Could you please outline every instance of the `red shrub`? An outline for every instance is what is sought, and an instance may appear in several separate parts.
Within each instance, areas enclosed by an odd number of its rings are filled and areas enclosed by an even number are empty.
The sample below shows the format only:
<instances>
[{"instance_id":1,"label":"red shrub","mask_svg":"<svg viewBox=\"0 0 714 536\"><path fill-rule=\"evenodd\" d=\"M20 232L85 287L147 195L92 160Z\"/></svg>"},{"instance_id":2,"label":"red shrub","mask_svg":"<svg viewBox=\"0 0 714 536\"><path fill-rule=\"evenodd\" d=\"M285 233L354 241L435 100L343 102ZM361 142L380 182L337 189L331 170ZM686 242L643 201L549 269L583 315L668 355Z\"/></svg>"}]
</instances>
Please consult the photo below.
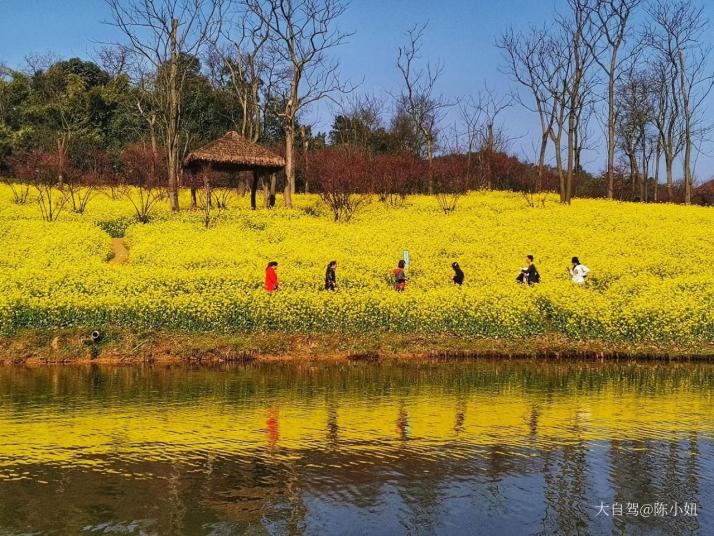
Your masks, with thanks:
<instances>
[{"instance_id":1,"label":"red shrub","mask_svg":"<svg viewBox=\"0 0 714 536\"><path fill-rule=\"evenodd\" d=\"M168 173L164 151L155 150L141 143L135 143L127 146L120 155L121 169L121 176L125 184L136 186L136 193L129 188L124 188L122 193L131 203L134 208L137 220L147 224L156 203L165 197L165 191L163 187L167 184Z\"/></svg>"},{"instance_id":2,"label":"red shrub","mask_svg":"<svg viewBox=\"0 0 714 536\"><path fill-rule=\"evenodd\" d=\"M121 171L121 177L126 184L153 188L165 185L168 180L168 173L164 151L160 149L153 151L151 147L140 142L127 145L120 155Z\"/></svg>"},{"instance_id":3,"label":"red shrub","mask_svg":"<svg viewBox=\"0 0 714 536\"><path fill-rule=\"evenodd\" d=\"M333 214L335 221L342 220L349 221L355 212L366 200L371 188L370 180L370 160L367 154L362 150L348 146L327 148L310 154L308 160L311 178L324 202L328 205Z\"/></svg>"},{"instance_id":4,"label":"red shrub","mask_svg":"<svg viewBox=\"0 0 714 536\"><path fill-rule=\"evenodd\" d=\"M379 196L380 201L396 204L404 200L407 194L415 189L417 183L426 173L424 162L412 154L405 152L398 153L387 153L378 155L373 158L371 164L371 191Z\"/></svg>"}]
</instances>

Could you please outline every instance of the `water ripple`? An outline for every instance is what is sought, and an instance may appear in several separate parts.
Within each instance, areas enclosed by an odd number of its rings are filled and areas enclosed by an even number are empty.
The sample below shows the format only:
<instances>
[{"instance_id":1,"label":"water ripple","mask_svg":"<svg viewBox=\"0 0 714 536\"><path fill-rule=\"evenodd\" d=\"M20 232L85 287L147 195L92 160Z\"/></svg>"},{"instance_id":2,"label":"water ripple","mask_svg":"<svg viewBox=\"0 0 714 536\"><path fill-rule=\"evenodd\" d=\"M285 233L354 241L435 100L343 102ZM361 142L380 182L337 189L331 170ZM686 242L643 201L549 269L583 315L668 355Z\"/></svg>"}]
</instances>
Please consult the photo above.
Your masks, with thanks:
<instances>
[{"instance_id":1,"label":"water ripple","mask_svg":"<svg viewBox=\"0 0 714 536\"><path fill-rule=\"evenodd\" d=\"M477 362L452 364L315 365L308 368L251 366L222 369L0 369L0 534L160 534L327 533L458 533L462 527L521 534L590 533L714 534L712 515L704 508L696 517L602 519L593 507L601 502L710 504L714 494L714 368L707 365L652 366Z\"/></svg>"}]
</instances>

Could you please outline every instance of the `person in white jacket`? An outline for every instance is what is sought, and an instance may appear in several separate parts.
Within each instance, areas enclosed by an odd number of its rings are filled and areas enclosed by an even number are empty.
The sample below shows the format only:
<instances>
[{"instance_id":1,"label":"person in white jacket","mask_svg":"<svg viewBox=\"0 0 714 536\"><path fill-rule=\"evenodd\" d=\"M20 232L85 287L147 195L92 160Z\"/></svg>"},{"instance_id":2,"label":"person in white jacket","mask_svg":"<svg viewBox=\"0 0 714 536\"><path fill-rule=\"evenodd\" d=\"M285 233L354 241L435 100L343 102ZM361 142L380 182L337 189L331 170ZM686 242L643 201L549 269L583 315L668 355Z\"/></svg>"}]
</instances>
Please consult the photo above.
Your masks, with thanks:
<instances>
[{"instance_id":1,"label":"person in white jacket","mask_svg":"<svg viewBox=\"0 0 714 536\"><path fill-rule=\"evenodd\" d=\"M584 284L590 271L590 269L579 261L578 257L573 257L571 261L573 265L572 268L568 268L568 271L571 276L573 283L578 284Z\"/></svg>"}]
</instances>

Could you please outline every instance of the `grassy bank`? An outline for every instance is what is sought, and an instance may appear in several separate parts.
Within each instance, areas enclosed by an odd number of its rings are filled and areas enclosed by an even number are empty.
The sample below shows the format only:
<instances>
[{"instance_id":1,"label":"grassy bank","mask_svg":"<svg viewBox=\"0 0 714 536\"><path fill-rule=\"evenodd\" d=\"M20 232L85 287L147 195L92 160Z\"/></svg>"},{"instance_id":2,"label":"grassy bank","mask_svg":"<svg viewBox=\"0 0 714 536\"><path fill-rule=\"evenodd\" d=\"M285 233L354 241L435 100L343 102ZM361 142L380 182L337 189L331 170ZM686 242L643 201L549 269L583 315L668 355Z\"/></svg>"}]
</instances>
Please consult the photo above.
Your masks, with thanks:
<instances>
[{"instance_id":1,"label":"grassy bank","mask_svg":"<svg viewBox=\"0 0 714 536\"><path fill-rule=\"evenodd\" d=\"M444 335L427 337L414 335L392 334L355 335L351 336L323 335L309 336L277 332L257 332L228 334L199 333L135 332L124 330L114 330L102 333L97 342L84 330L66 329L56 331L26 330L0 338L0 365L79 364L199 363L206 364L260 360L326 360L349 361L392 359L435 359L454 360L468 358L622 359L697 360L714 360L714 345L632 344L606 342L598 340L574 341L555 335L532 337L519 340L482 338L467 338Z\"/></svg>"}]
</instances>

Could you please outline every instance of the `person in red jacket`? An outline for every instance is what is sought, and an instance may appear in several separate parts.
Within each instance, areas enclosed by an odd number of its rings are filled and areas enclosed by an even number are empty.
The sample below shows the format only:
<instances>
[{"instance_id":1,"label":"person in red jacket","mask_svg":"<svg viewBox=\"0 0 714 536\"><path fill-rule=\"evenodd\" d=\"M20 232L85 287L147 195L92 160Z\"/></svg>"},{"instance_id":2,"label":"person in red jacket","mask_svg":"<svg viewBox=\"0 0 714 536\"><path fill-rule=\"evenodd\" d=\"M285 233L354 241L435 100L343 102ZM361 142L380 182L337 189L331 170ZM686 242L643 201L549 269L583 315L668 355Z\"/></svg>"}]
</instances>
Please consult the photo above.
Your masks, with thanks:
<instances>
[{"instance_id":1,"label":"person in red jacket","mask_svg":"<svg viewBox=\"0 0 714 536\"><path fill-rule=\"evenodd\" d=\"M277 272L276 271L278 264L276 261L270 261L266 269L265 276L265 288L267 292L272 293L279 288Z\"/></svg>"}]
</instances>

